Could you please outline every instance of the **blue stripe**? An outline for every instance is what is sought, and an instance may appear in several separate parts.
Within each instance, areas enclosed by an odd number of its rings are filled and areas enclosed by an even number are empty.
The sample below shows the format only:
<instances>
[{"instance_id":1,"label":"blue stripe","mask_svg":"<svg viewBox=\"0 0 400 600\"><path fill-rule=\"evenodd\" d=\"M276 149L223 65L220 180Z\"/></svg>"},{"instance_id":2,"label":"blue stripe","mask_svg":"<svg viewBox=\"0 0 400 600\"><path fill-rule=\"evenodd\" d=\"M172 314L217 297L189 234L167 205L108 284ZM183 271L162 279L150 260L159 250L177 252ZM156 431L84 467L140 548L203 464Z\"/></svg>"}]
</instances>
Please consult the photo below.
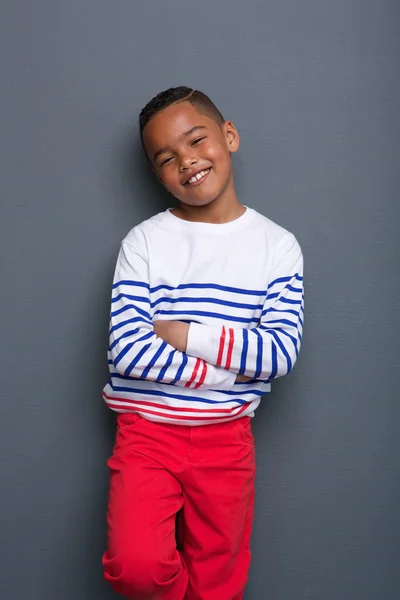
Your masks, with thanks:
<instances>
[{"instance_id":1,"label":"blue stripe","mask_svg":"<svg viewBox=\"0 0 400 600\"><path fill-rule=\"evenodd\" d=\"M295 349L296 355L297 358L299 353L298 344L298 339L293 336L290 334L285 330L280 328L277 328L273 330L276 331L284 335L289 338L292 342ZM297 334L299 335L299 333L297 330Z\"/></svg>"},{"instance_id":2,"label":"blue stripe","mask_svg":"<svg viewBox=\"0 0 400 600\"><path fill-rule=\"evenodd\" d=\"M191 402L192 401L216 405L221 404L234 402L240 405L243 405L249 403L244 400L237 399L223 400L214 400L206 399L201 397L193 396L186 396L175 394L169 394L165 391L151 390L139 389L127 387L114 386L111 382L111 386L114 391L123 392L133 393L145 395L157 396L165 398L165 397L175 399Z\"/></svg>"},{"instance_id":3,"label":"blue stripe","mask_svg":"<svg viewBox=\"0 0 400 600\"><path fill-rule=\"evenodd\" d=\"M127 368L124 373L125 375L129 375L135 366L151 345L151 343L145 345L132 361Z\"/></svg>"},{"instance_id":4,"label":"blue stripe","mask_svg":"<svg viewBox=\"0 0 400 600\"><path fill-rule=\"evenodd\" d=\"M253 396L255 395L261 397L270 392L268 391L253 390L239 391L241 392L226 391L218 390L218 392L223 394L226 395L231 395L233 396L239 394L239 395L250 394ZM242 382L243 385L249 384L251 382ZM260 380L256 380L258 381L252 384L260 383ZM235 384L238 385L240 384Z\"/></svg>"},{"instance_id":5,"label":"blue stripe","mask_svg":"<svg viewBox=\"0 0 400 600\"><path fill-rule=\"evenodd\" d=\"M271 374L269 378L270 380L276 377L278 367L277 358L277 351L275 343L272 340L271 345Z\"/></svg>"},{"instance_id":6,"label":"blue stripe","mask_svg":"<svg viewBox=\"0 0 400 600\"><path fill-rule=\"evenodd\" d=\"M239 374L244 374L246 370L246 363L248 347L248 331L247 329L243 329L243 344L241 356L241 360Z\"/></svg>"},{"instance_id":7,"label":"blue stripe","mask_svg":"<svg viewBox=\"0 0 400 600\"><path fill-rule=\"evenodd\" d=\"M133 323L138 322L148 324L149 322L140 317L134 317L136 318L129 319L125 321L120 322L116 324L110 329L109 334L110 335L115 331L120 328L130 323Z\"/></svg>"},{"instance_id":8,"label":"blue stripe","mask_svg":"<svg viewBox=\"0 0 400 600\"><path fill-rule=\"evenodd\" d=\"M154 316L158 314L169 315L186 315L203 316L221 319L231 321L244 323L248 324L252 322L259 323L259 318L254 317L254 318L235 317L230 315L215 313L204 311L185 311L173 310L169 311L163 310L158 310L160 311L155 311Z\"/></svg>"},{"instance_id":9,"label":"blue stripe","mask_svg":"<svg viewBox=\"0 0 400 600\"><path fill-rule=\"evenodd\" d=\"M182 355L182 361L181 365L178 370L175 377L171 382L171 384L174 384L181 379L182 374L185 367L188 361L188 357L184 352Z\"/></svg>"},{"instance_id":10,"label":"blue stripe","mask_svg":"<svg viewBox=\"0 0 400 600\"><path fill-rule=\"evenodd\" d=\"M162 289L170 290L187 289L215 289L228 292L248 295L252 295L261 296L266 294L266 290L249 290L240 288L225 286L209 283L194 283L192 284L181 284L175 287L170 286L166 285L159 285L150 289L150 293L154 293Z\"/></svg>"},{"instance_id":11,"label":"blue stripe","mask_svg":"<svg viewBox=\"0 0 400 600\"><path fill-rule=\"evenodd\" d=\"M116 345L124 338L133 336L134 335L140 331L139 329L133 329L135 330L130 330L121 335L120 337L115 339L110 345L109 347L110 353Z\"/></svg>"},{"instance_id":12,"label":"blue stripe","mask_svg":"<svg viewBox=\"0 0 400 600\"><path fill-rule=\"evenodd\" d=\"M260 326L259 328L269 333L273 331L278 332L288 337L292 342L294 346L296 354L297 357L298 355L297 342L297 339L286 331L284 329L280 328L271 329L264 326Z\"/></svg>"},{"instance_id":13,"label":"blue stripe","mask_svg":"<svg viewBox=\"0 0 400 600\"><path fill-rule=\"evenodd\" d=\"M160 381L164 378L165 374L172 362L176 351L174 350L173 349L170 353L164 366L161 370L156 380L156 381Z\"/></svg>"},{"instance_id":14,"label":"blue stripe","mask_svg":"<svg viewBox=\"0 0 400 600\"><path fill-rule=\"evenodd\" d=\"M257 338L257 349L256 370L254 376L255 379L259 378L262 372L262 366L263 344L263 338L259 331L257 329L253 329L255 330L251 330L256 334Z\"/></svg>"},{"instance_id":15,"label":"blue stripe","mask_svg":"<svg viewBox=\"0 0 400 600\"><path fill-rule=\"evenodd\" d=\"M176 299L172 298L163 297L151 303L152 308L163 302L170 303L177 303L181 302L184 303L188 302L199 303L211 303L215 304L243 309L248 309L255 310L264 308L262 304L245 304L228 301L223 300L215 298L205 297L196 298L192 297L181 297Z\"/></svg>"},{"instance_id":16,"label":"blue stripe","mask_svg":"<svg viewBox=\"0 0 400 600\"><path fill-rule=\"evenodd\" d=\"M299 275L297 273L291 276L281 277L274 280L268 285L268 289L272 288L272 287L278 283L284 283L292 280L293 278L300 282L304 281L303 280L303 277Z\"/></svg>"},{"instance_id":17,"label":"blue stripe","mask_svg":"<svg viewBox=\"0 0 400 600\"><path fill-rule=\"evenodd\" d=\"M269 294L268 293L267 299L270 300L278 297L282 295L283 292L287 290L296 291L293 287L292 289L291 286L287 286L278 292L276 292ZM300 303L301 302L296 300L296 303ZM297 290L300 292L301 292L301 290Z\"/></svg>"},{"instance_id":18,"label":"blue stripe","mask_svg":"<svg viewBox=\"0 0 400 600\"><path fill-rule=\"evenodd\" d=\"M268 285L268 290L278 283L285 283L292 280L293 278L293 276L288 276L284 277L281 277L274 280Z\"/></svg>"},{"instance_id":19,"label":"blue stripe","mask_svg":"<svg viewBox=\"0 0 400 600\"><path fill-rule=\"evenodd\" d=\"M111 316L114 317L130 309L133 309L136 313L140 314L145 317L151 322L151 318L149 313L139 308L135 305L131 304L128 304L123 307L113 312L111 312Z\"/></svg>"},{"instance_id":20,"label":"blue stripe","mask_svg":"<svg viewBox=\"0 0 400 600\"><path fill-rule=\"evenodd\" d=\"M302 328L304 328L304 324L302 319L301 318L300 316L299 319L299 323L301 324Z\"/></svg>"},{"instance_id":21,"label":"blue stripe","mask_svg":"<svg viewBox=\"0 0 400 600\"><path fill-rule=\"evenodd\" d=\"M292 362L290 357L283 343L276 332L273 330L271 330L271 334L275 339L277 343L285 357L287 362L287 374L289 373L292 368Z\"/></svg>"},{"instance_id":22,"label":"blue stripe","mask_svg":"<svg viewBox=\"0 0 400 600\"><path fill-rule=\"evenodd\" d=\"M140 337L136 340L135 341L130 343L122 350L114 361L113 363L115 367L120 361L133 346L134 344L145 340L154 335L155 335L154 332L150 332Z\"/></svg>"},{"instance_id":23,"label":"blue stripe","mask_svg":"<svg viewBox=\"0 0 400 600\"><path fill-rule=\"evenodd\" d=\"M269 320L265 322L269 324L274 323L281 323L286 324L292 326L297 329L297 325L296 323L286 319L278 319L274 320Z\"/></svg>"},{"instance_id":24,"label":"blue stripe","mask_svg":"<svg viewBox=\"0 0 400 600\"><path fill-rule=\"evenodd\" d=\"M148 283L135 281L127 280L120 280L112 285L112 289L114 289L121 285L133 286L138 287L143 287L147 289L151 289Z\"/></svg>"},{"instance_id":25,"label":"blue stripe","mask_svg":"<svg viewBox=\"0 0 400 600\"><path fill-rule=\"evenodd\" d=\"M163 341L159 348L150 361L148 365L144 370L142 373L141 378L145 379L150 371L151 369L154 365L159 357L165 349L167 346L167 342Z\"/></svg>"},{"instance_id":26,"label":"blue stripe","mask_svg":"<svg viewBox=\"0 0 400 600\"><path fill-rule=\"evenodd\" d=\"M120 361L133 346L134 344L147 339L152 336L155 336L154 332L152 331L142 336L133 342L127 345L119 354L113 363L115 367ZM150 345L152 344L149 344L146 348ZM120 336L123 337L125 336Z\"/></svg>"},{"instance_id":27,"label":"blue stripe","mask_svg":"<svg viewBox=\"0 0 400 600\"><path fill-rule=\"evenodd\" d=\"M115 367L122 359L133 346L134 344L133 342L131 343L126 345L113 362L114 366Z\"/></svg>"},{"instance_id":28,"label":"blue stripe","mask_svg":"<svg viewBox=\"0 0 400 600\"><path fill-rule=\"evenodd\" d=\"M290 285L286 285L288 286L285 286L285 288L291 291L298 293L302 293L303 289L304 288L296 288Z\"/></svg>"},{"instance_id":29,"label":"blue stripe","mask_svg":"<svg viewBox=\"0 0 400 600\"><path fill-rule=\"evenodd\" d=\"M150 303L150 299L147 297L143 297L121 293L117 296L113 298L112 299L112 303L114 303L118 301L122 298L126 298L131 300L135 300L141 302Z\"/></svg>"},{"instance_id":30,"label":"blue stripe","mask_svg":"<svg viewBox=\"0 0 400 600\"><path fill-rule=\"evenodd\" d=\"M280 300L280 302L291 304L296 304L300 305L302 304L302 300L298 300L290 299L285 297L281 297Z\"/></svg>"}]
</instances>

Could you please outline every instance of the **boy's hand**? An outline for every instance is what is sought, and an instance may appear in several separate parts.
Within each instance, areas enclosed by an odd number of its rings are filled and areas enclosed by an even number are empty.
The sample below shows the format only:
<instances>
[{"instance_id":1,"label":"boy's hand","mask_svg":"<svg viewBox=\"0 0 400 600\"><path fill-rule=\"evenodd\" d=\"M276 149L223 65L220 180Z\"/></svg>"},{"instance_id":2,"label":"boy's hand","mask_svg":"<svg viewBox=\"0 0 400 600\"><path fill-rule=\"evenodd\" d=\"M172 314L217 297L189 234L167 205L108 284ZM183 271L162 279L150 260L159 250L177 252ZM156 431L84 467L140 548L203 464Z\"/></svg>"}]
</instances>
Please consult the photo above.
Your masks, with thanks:
<instances>
[{"instance_id":1,"label":"boy's hand","mask_svg":"<svg viewBox=\"0 0 400 600\"><path fill-rule=\"evenodd\" d=\"M156 335L172 346L177 350L186 353L189 325L180 321L157 320L153 324Z\"/></svg>"}]
</instances>

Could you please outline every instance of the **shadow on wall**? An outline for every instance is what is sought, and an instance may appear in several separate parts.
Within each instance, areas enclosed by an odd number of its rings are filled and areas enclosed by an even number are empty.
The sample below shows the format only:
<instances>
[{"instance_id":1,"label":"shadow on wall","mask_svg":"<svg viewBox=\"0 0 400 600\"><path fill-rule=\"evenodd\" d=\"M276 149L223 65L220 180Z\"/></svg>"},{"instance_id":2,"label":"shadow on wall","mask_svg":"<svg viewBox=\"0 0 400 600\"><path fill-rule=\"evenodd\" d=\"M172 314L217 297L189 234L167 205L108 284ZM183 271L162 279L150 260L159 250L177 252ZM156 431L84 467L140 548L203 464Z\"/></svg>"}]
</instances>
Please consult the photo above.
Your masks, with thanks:
<instances>
[{"instance_id":1,"label":"shadow on wall","mask_svg":"<svg viewBox=\"0 0 400 600\"><path fill-rule=\"evenodd\" d=\"M82 540L82 560L74 561L76 570L77 565L83 564L82 572L77 576L81 584L82 599L103 598L117 598L104 580L101 559L107 543L107 529L106 520L109 482L106 462L111 454L114 443L116 425L114 413L106 407L102 398L102 390L108 378L107 352L108 342L108 328L111 290L114 266L116 257L115 253L111 252L106 264L102 263L97 270L92 279L93 288L90 292L86 307L85 324L88 342L82 350L84 356L90 356L86 377L88 384L87 400L91 407L86 409L89 414L87 419L88 453L92 458L85 468L85 482L81 485L87 489L80 508L85 514L83 525L86 534ZM97 298L96 309L93 310L93 298Z\"/></svg>"},{"instance_id":2,"label":"shadow on wall","mask_svg":"<svg viewBox=\"0 0 400 600\"><path fill-rule=\"evenodd\" d=\"M85 567L79 580L84 584L84 598L102 597L111 599L117 597L104 581L101 562L101 557L106 547L107 534L106 527L106 518L109 476L106 462L111 454L115 438L116 424L116 414L106 407L101 396L102 390L108 378L107 352L110 303L113 275L120 243L131 228L153 215L175 204L173 197L165 191L152 171L141 146L137 130L131 129L118 140L112 161L112 181L107 183L115 192L116 198L114 211L118 211L116 222L126 224L120 234L120 239L111 240L110 251L107 261L101 264L92 280L93 289L89 291L89 297L83 321L87 342L82 344L82 354L86 357L90 356L89 367L86 377L88 383L87 398L91 408L87 408L90 437L94 442L92 452L92 463L89 467L92 489L87 489L86 500L90 509L86 515L86 533L82 549L82 563ZM96 309L93 311L93 301L96 297Z\"/></svg>"}]
</instances>

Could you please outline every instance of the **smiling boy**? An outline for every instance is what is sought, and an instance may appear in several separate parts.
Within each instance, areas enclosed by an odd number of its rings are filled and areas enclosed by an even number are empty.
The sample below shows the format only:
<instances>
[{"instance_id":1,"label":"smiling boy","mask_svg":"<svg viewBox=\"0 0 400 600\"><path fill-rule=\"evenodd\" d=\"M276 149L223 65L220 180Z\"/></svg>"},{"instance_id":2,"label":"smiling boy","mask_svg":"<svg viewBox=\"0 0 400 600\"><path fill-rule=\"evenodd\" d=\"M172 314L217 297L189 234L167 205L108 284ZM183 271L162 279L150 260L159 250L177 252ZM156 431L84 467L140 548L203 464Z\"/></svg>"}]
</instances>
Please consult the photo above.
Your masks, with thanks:
<instances>
[{"instance_id":1,"label":"smiling boy","mask_svg":"<svg viewBox=\"0 0 400 600\"><path fill-rule=\"evenodd\" d=\"M231 155L239 149L239 134L231 121L225 120L210 99L201 92L182 87L166 90L151 100L139 115L142 146L160 182L179 202L178 207L162 212L133 228L122 242L114 277L110 326L109 368L111 377L102 394L109 407L117 412L118 429L113 453L109 460L110 486L108 513L108 547L103 557L105 576L115 590L130 599L191 600L241 600L248 576L254 494L255 462L251 420L262 396L270 392L271 380L291 371L300 350L303 321L303 266L301 249L293 235L256 211L241 204L235 192ZM176 547L176 517L179 513L180 548Z\"/></svg>"}]
</instances>

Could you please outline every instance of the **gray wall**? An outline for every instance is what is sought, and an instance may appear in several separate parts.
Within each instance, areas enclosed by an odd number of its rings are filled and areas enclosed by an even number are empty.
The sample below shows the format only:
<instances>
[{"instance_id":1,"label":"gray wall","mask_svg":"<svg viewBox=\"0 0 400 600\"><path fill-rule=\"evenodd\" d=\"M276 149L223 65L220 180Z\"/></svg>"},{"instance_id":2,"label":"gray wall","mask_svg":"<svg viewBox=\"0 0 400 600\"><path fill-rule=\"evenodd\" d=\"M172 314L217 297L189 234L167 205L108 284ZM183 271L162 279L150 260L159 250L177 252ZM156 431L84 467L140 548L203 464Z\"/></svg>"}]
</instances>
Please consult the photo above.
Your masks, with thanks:
<instances>
[{"instance_id":1,"label":"gray wall","mask_svg":"<svg viewBox=\"0 0 400 600\"><path fill-rule=\"evenodd\" d=\"M149 174L137 143L136 115L150 97L167 86L187 84L208 92L242 134L242 151L234 158L240 199L296 233L305 253L307 288L306 332L301 357L292 376L275 384L272 396L262 402L254 421L258 458L258 477L252 565L246 600L396 600L400 597L399 562L399 371L397 358L399 325L399 105L400 8L396 1L381 0L204 2L191 4L184 0L129 2L39 0L35 2L3 0L1 20L1 115L3 122L1 214L2 273L1 346L2 385L1 449L1 600L92 600L116 598L103 582L100 560L104 549L108 475L105 462L111 451L114 432L114 415L103 406L101 391L107 377L106 356L110 287L119 241L133 225L172 204Z\"/></svg>"}]
</instances>

